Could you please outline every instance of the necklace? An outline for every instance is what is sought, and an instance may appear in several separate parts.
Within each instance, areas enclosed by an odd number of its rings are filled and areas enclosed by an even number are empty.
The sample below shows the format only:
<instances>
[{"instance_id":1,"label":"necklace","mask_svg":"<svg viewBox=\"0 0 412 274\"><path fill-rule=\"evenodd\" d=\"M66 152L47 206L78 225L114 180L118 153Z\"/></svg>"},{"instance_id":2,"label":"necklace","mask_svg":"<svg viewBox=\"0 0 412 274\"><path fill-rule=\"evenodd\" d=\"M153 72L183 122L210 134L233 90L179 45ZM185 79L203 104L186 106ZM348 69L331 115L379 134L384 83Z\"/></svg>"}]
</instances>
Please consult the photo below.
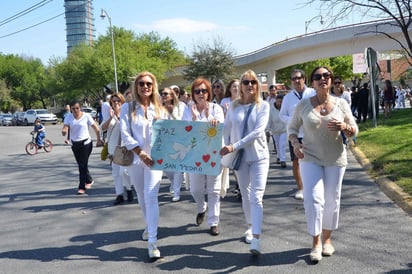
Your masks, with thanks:
<instances>
[{"instance_id":1,"label":"necklace","mask_svg":"<svg viewBox=\"0 0 412 274\"><path fill-rule=\"evenodd\" d=\"M316 97L318 102L321 108L320 111L321 114L325 114L327 112L327 108L326 108L328 103L328 99L325 100L323 104L320 101L317 95Z\"/></svg>"}]
</instances>

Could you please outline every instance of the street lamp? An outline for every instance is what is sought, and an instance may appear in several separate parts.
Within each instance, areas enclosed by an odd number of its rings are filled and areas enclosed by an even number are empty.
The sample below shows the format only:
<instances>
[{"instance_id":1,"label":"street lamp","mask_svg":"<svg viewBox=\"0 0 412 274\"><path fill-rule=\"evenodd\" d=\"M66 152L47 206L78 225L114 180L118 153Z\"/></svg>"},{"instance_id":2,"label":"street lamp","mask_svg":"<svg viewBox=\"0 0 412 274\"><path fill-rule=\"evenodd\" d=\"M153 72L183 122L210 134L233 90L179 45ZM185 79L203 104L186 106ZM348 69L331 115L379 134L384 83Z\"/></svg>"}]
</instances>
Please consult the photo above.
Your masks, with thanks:
<instances>
[{"instance_id":1,"label":"street lamp","mask_svg":"<svg viewBox=\"0 0 412 274\"><path fill-rule=\"evenodd\" d=\"M322 15L318 15L312 18L308 21L305 21L305 34L307 34L308 27L311 22L316 19L320 17L320 23L322 24L324 23Z\"/></svg>"},{"instance_id":2,"label":"street lamp","mask_svg":"<svg viewBox=\"0 0 412 274\"><path fill-rule=\"evenodd\" d=\"M114 38L113 29L111 21L111 18L107 12L102 8L100 17L103 19L107 16L107 17L109 21L110 30L111 34L112 50L113 59L114 67L115 86L115 90L117 94L118 92L118 87L117 74L116 59L114 42Z\"/></svg>"}]
</instances>

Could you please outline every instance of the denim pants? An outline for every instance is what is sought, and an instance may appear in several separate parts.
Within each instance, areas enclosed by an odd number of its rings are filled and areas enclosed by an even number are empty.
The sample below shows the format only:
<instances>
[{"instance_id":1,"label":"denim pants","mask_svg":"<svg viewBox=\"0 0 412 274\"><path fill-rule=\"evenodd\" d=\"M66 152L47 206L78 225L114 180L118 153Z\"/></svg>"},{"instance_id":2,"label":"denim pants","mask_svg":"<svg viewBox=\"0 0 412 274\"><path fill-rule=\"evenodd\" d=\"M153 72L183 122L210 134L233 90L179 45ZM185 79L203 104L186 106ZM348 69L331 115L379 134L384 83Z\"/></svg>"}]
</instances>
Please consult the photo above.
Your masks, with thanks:
<instances>
[{"instance_id":1,"label":"denim pants","mask_svg":"<svg viewBox=\"0 0 412 274\"><path fill-rule=\"evenodd\" d=\"M75 158L78 165L79 173L79 189L85 189L85 184L87 183L91 183L93 180L89 173L88 164L89 157L92 151L93 145L94 144L90 141L89 143L85 144L88 140L87 138L86 140L78 141L72 141L72 150Z\"/></svg>"}]
</instances>

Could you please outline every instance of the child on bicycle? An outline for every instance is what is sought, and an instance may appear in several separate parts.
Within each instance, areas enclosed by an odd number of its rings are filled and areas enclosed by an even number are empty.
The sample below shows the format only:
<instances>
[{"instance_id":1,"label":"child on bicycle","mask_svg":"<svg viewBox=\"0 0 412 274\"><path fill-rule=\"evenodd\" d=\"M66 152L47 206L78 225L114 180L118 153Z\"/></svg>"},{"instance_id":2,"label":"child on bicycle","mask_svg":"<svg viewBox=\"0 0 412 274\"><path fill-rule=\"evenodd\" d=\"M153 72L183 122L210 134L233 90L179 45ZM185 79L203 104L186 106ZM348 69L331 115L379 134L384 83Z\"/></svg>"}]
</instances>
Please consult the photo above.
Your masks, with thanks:
<instances>
[{"instance_id":1,"label":"child on bicycle","mask_svg":"<svg viewBox=\"0 0 412 274\"><path fill-rule=\"evenodd\" d=\"M36 138L36 143L39 149L43 147L43 140L45 137L46 136L45 131L45 126L41 124L41 119L36 117L34 125L34 129L32 133L37 133Z\"/></svg>"}]
</instances>

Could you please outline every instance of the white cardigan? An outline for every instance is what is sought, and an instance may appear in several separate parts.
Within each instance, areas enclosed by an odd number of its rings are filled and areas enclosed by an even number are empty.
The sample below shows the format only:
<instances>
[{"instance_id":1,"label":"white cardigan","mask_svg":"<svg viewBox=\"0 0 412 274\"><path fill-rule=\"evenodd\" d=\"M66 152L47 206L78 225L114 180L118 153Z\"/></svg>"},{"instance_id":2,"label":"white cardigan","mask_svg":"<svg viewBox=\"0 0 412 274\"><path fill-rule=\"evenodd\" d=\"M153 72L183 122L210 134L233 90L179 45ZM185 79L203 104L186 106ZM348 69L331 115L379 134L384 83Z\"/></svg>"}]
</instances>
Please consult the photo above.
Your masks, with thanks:
<instances>
[{"instance_id":1,"label":"white cardigan","mask_svg":"<svg viewBox=\"0 0 412 274\"><path fill-rule=\"evenodd\" d=\"M268 103L262 100L254 106L247 121L247 129L244 137L242 137L244 124L244 120L250 104L244 105L236 103L231 104L227 112L224 125L224 141L226 145L232 144L235 150L243 148L245 152L243 157L247 162L251 162L269 158L269 154L265 131L269 119L270 107Z\"/></svg>"}]
</instances>

